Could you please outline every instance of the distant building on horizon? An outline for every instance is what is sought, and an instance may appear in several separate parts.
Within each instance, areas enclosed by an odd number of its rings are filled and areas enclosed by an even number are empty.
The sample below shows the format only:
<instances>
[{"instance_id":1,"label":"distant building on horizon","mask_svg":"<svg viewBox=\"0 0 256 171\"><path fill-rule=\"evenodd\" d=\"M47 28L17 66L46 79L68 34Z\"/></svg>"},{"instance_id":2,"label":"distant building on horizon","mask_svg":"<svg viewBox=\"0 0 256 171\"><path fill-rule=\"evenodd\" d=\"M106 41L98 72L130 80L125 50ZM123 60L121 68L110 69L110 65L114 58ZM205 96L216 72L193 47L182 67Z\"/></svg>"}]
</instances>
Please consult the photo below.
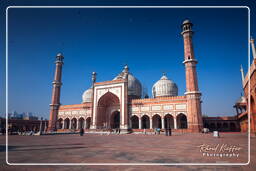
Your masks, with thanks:
<instances>
[{"instance_id":1,"label":"distant building on horizon","mask_svg":"<svg viewBox=\"0 0 256 171\"><path fill-rule=\"evenodd\" d=\"M8 114L8 119L13 119L28 120L38 120L42 118L40 118L31 112L26 112L18 113L18 112L14 110L13 112L9 113Z\"/></svg>"}]
</instances>

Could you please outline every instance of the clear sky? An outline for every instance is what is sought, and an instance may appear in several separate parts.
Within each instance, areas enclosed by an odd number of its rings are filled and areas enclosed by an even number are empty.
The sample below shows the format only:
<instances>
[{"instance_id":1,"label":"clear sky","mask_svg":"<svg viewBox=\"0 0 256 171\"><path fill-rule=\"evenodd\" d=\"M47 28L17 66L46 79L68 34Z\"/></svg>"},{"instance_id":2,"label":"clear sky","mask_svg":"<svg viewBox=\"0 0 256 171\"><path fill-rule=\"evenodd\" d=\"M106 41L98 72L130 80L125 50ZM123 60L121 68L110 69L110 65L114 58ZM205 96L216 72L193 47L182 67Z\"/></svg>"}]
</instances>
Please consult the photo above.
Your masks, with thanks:
<instances>
[{"instance_id":1,"label":"clear sky","mask_svg":"<svg viewBox=\"0 0 256 171\"><path fill-rule=\"evenodd\" d=\"M248 9L137 9L78 9L9 9L9 40L8 44L9 50L9 111L32 112L48 118L51 99L52 84L55 66L54 62L56 53L60 52L64 53L63 84L61 91L61 101L62 105L82 103L82 92L89 88L91 83L91 72L97 72L97 81L112 80L122 69L124 64L128 64L131 72L148 90L150 97L153 84L160 79L162 72L166 72L168 77L178 85L180 95L184 95L185 89L185 76L184 67L182 63L184 54L181 32L181 25L184 19L189 18L194 25L193 29L195 33L193 38L195 55L198 61L197 69L199 84L199 88L202 93L202 107L203 113L209 116L234 115L233 105L242 93L240 67L242 63L246 74L248 65L248 48L247 44L248 26L247 20L248 14ZM5 114L4 101L5 97L1 96L1 113ZM5 59L2 59L1 67L3 72ZM255 27L252 27L252 35L254 35ZM1 83L1 89L4 90L4 84ZM4 74L0 75L4 79ZM0 46L3 51L4 47Z\"/></svg>"}]
</instances>

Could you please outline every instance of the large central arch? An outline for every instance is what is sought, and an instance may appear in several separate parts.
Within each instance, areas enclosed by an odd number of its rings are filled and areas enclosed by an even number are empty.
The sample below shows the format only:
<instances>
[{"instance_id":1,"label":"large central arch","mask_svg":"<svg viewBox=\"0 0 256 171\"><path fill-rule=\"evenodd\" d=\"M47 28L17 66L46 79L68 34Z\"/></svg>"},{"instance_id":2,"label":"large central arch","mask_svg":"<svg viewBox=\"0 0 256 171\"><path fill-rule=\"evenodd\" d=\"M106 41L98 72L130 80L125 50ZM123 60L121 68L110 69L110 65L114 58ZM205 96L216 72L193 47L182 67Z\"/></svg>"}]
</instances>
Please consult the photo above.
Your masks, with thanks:
<instances>
[{"instance_id":1,"label":"large central arch","mask_svg":"<svg viewBox=\"0 0 256 171\"><path fill-rule=\"evenodd\" d=\"M99 99L97 107L96 122L96 127L100 129L110 128L114 127L113 126L111 119L115 119L118 120L117 116L118 117L115 112L116 110L116 112L120 111L120 101L118 97L114 94L110 92L108 92L105 94ZM120 125L120 123L121 117L119 113L119 125ZM116 125L115 126L116 128Z\"/></svg>"}]
</instances>

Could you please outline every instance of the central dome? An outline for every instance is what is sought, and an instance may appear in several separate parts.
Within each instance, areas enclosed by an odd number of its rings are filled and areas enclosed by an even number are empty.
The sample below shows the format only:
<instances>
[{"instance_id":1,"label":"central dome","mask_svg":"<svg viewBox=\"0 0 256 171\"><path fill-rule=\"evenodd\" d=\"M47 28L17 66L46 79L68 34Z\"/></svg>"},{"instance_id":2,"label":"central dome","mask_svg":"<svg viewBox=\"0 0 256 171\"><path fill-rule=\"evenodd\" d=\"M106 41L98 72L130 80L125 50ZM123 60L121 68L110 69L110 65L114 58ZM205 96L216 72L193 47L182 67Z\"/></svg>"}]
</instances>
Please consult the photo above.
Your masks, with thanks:
<instances>
[{"instance_id":1,"label":"central dome","mask_svg":"<svg viewBox=\"0 0 256 171\"><path fill-rule=\"evenodd\" d=\"M157 97L176 96L178 95L178 88L176 84L172 81L168 79L166 75L164 74L160 79L160 80L155 83L152 88L152 94L154 98Z\"/></svg>"},{"instance_id":2,"label":"central dome","mask_svg":"<svg viewBox=\"0 0 256 171\"><path fill-rule=\"evenodd\" d=\"M135 97L136 98L141 98L142 91L142 87L140 81L136 78L130 73L128 71L128 67L127 65L123 68L125 69L112 80L115 80L124 79L125 75L125 72L128 72L128 95L131 96Z\"/></svg>"}]
</instances>

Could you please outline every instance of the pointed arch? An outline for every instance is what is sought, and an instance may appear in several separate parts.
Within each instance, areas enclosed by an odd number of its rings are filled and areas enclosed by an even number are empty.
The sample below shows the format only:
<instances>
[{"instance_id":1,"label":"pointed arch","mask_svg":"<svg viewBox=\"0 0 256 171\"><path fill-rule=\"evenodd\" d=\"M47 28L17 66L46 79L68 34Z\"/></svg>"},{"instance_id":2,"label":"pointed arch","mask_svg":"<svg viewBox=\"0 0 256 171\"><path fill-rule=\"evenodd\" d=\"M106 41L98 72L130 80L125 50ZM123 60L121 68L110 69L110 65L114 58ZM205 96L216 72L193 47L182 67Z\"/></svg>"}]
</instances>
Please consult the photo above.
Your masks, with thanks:
<instances>
[{"instance_id":1,"label":"pointed arch","mask_svg":"<svg viewBox=\"0 0 256 171\"><path fill-rule=\"evenodd\" d=\"M155 114L152 118L152 127L155 128L162 128L161 120L161 116L157 114Z\"/></svg>"},{"instance_id":2,"label":"pointed arch","mask_svg":"<svg viewBox=\"0 0 256 171\"><path fill-rule=\"evenodd\" d=\"M187 129L188 127L187 122L187 118L185 114L181 113L179 114L178 114L176 118L177 118L177 128L180 129Z\"/></svg>"},{"instance_id":3,"label":"pointed arch","mask_svg":"<svg viewBox=\"0 0 256 171\"><path fill-rule=\"evenodd\" d=\"M139 129L139 120L138 116L134 115L131 117L131 128L134 129Z\"/></svg>"},{"instance_id":4,"label":"pointed arch","mask_svg":"<svg viewBox=\"0 0 256 171\"><path fill-rule=\"evenodd\" d=\"M120 111L120 101L118 97L119 96L117 96L111 92L107 92L102 96L101 97L98 102L97 109L96 120L96 124L97 128L108 128L112 127L113 125L111 126L111 122L113 118L111 118L113 113L112 111ZM119 115L119 121L121 118L120 113ZM117 117L116 119L118 119Z\"/></svg>"},{"instance_id":5,"label":"pointed arch","mask_svg":"<svg viewBox=\"0 0 256 171\"><path fill-rule=\"evenodd\" d=\"M141 119L142 125L142 129L149 129L150 127L150 120L149 116L145 115L143 115Z\"/></svg>"},{"instance_id":6,"label":"pointed arch","mask_svg":"<svg viewBox=\"0 0 256 171\"><path fill-rule=\"evenodd\" d=\"M174 127L174 117L170 114L166 114L164 117L164 121L165 127L163 128L168 128L166 129L171 128L173 129Z\"/></svg>"}]
</instances>

